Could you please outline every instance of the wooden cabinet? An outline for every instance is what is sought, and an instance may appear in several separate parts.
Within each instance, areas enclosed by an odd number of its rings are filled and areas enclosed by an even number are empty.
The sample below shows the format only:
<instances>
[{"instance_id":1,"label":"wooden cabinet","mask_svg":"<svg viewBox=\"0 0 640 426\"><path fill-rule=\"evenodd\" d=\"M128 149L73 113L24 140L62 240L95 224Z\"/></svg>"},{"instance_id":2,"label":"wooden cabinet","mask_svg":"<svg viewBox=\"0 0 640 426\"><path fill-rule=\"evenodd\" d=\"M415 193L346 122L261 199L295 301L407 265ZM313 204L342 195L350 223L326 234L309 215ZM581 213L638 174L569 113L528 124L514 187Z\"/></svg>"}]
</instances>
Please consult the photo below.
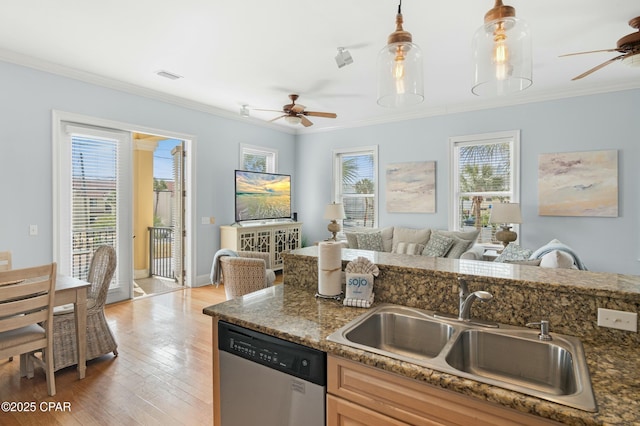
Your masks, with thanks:
<instances>
[{"instance_id":1,"label":"wooden cabinet","mask_svg":"<svg viewBox=\"0 0 640 426\"><path fill-rule=\"evenodd\" d=\"M271 269L280 271L283 267L282 253L291 250L296 249L301 247L301 236L302 223L298 222L282 222L256 225L236 226L220 226L221 240L221 247L238 251L255 251L269 253L270 257Z\"/></svg>"},{"instance_id":2,"label":"wooden cabinet","mask_svg":"<svg viewBox=\"0 0 640 426\"><path fill-rule=\"evenodd\" d=\"M542 425L559 424L545 419L463 395L335 356L329 355L327 359L328 375L327 426L366 425L502 425L515 424L528 425Z\"/></svg>"}]
</instances>

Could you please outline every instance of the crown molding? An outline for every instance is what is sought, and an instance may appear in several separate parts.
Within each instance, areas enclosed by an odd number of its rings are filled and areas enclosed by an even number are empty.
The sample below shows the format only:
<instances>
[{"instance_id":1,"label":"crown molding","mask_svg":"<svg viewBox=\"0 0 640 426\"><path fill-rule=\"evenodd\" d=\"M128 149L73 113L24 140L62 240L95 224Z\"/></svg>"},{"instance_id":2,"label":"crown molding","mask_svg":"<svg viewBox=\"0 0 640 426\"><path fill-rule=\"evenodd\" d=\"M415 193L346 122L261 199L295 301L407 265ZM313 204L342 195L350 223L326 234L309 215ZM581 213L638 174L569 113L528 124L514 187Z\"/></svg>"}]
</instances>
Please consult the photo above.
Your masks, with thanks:
<instances>
[{"instance_id":1,"label":"crown molding","mask_svg":"<svg viewBox=\"0 0 640 426\"><path fill-rule=\"evenodd\" d=\"M640 89L640 80L636 79L625 80L611 84L604 84L567 90L550 90L538 92L525 92L508 97L492 99L480 102L471 102L451 105L444 107L426 108L399 114L356 121L343 125L319 128L291 128L278 125L251 117L242 117L238 114L209 105L128 83L46 61L5 49L0 49L0 60L19 65L131 94L206 113L223 118L274 130L279 132L296 135L330 132L339 130L377 125L438 116L491 109L584 96L636 89Z\"/></svg>"},{"instance_id":2,"label":"crown molding","mask_svg":"<svg viewBox=\"0 0 640 426\"><path fill-rule=\"evenodd\" d=\"M277 125L250 117L244 117L216 107L199 102L193 101L177 96L171 95L125 82L54 63L4 49L0 49L0 60L18 65L100 86L119 91L140 96L197 111L202 112L223 118L270 129L289 134L295 134L296 130Z\"/></svg>"}]
</instances>

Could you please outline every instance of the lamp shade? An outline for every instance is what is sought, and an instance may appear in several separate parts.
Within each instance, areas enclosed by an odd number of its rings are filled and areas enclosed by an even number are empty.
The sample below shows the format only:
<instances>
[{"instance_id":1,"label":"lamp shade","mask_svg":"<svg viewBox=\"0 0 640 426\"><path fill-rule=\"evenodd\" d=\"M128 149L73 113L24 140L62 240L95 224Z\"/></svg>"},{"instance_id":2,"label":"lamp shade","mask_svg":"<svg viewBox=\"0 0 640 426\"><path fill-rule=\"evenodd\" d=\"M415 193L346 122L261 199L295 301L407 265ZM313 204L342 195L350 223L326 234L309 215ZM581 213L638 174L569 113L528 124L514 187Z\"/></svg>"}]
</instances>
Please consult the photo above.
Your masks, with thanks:
<instances>
[{"instance_id":1,"label":"lamp shade","mask_svg":"<svg viewBox=\"0 0 640 426\"><path fill-rule=\"evenodd\" d=\"M377 103L382 106L392 108L418 104L424 100L423 62L420 48L415 44L407 42L387 44L379 53L378 58L378 96ZM404 58L399 61L399 57Z\"/></svg>"},{"instance_id":2,"label":"lamp shade","mask_svg":"<svg viewBox=\"0 0 640 426\"><path fill-rule=\"evenodd\" d=\"M532 47L530 30L526 22L515 17L515 10L509 6L503 6L501 1L497 1L495 8L489 11L485 17L485 23L476 32L473 39L473 51L474 73L472 92L480 96L491 95L496 96L508 94L524 90L532 84Z\"/></svg>"},{"instance_id":3,"label":"lamp shade","mask_svg":"<svg viewBox=\"0 0 640 426\"><path fill-rule=\"evenodd\" d=\"M345 214L344 209L342 203L331 203L326 206L324 216L323 218L329 220L340 220L345 218Z\"/></svg>"},{"instance_id":4,"label":"lamp shade","mask_svg":"<svg viewBox=\"0 0 640 426\"><path fill-rule=\"evenodd\" d=\"M424 99L423 62L421 50L417 45L412 43L412 34L402 28L403 18L399 4L396 16L396 30L389 35L386 46L379 52L377 61L378 87L377 103L381 106L390 108L401 107L421 103Z\"/></svg>"},{"instance_id":5,"label":"lamp shade","mask_svg":"<svg viewBox=\"0 0 640 426\"><path fill-rule=\"evenodd\" d=\"M490 217L490 223L497 224L518 224L522 223L521 211L519 203L498 203L492 205Z\"/></svg>"}]
</instances>

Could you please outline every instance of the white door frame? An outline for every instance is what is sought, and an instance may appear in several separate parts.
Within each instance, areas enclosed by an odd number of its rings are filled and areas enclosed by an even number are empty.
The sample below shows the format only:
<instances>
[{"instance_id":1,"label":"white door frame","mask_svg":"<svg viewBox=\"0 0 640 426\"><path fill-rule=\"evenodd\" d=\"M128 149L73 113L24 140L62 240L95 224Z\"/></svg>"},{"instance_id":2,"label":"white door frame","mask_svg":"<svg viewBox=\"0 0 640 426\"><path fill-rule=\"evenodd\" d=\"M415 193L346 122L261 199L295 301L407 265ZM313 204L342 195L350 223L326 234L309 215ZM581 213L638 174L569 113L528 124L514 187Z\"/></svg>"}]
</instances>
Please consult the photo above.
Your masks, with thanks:
<instances>
[{"instance_id":1,"label":"white door frame","mask_svg":"<svg viewBox=\"0 0 640 426\"><path fill-rule=\"evenodd\" d=\"M186 272L184 285L188 287L196 286L195 250L196 244L195 225L195 196L196 192L195 171L195 161L196 139L194 135L137 125L129 123L110 120L79 114L56 110L52 110L52 133L53 207L53 260L58 262L60 258L59 247L60 242L59 211L59 198L56 192L58 175L61 138L62 122L71 122L93 126L114 129L132 133L137 132L183 140L185 144L186 157L185 166L185 188L187 196L187 202L185 206L185 228L186 232L185 251L185 265ZM129 263L131 280L133 278L133 264L132 259ZM133 298L133 286L131 282L130 298Z\"/></svg>"}]
</instances>

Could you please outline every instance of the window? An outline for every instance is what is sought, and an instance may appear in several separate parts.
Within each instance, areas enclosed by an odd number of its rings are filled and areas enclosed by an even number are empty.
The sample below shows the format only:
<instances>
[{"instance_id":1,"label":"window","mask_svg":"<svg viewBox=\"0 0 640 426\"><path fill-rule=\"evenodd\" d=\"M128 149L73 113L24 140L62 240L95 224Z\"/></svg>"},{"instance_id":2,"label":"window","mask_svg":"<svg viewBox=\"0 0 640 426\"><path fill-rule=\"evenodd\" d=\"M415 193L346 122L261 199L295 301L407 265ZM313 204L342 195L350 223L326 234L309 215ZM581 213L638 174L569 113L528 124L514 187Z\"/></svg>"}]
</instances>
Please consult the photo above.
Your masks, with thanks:
<instances>
[{"instance_id":1,"label":"window","mask_svg":"<svg viewBox=\"0 0 640 426\"><path fill-rule=\"evenodd\" d=\"M377 146L348 149L342 149L334 150L334 168L333 172L334 180L334 202L343 203L346 217L343 221L343 229L355 227L376 227L378 220L377 196L378 188L377 158L378 150Z\"/></svg>"},{"instance_id":2,"label":"window","mask_svg":"<svg viewBox=\"0 0 640 426\"><path fill-rule=\"evenodd\" d=\"M242 144L240 146L240 169L243 170L260 172L277 173L277 159L278 151L274 149L265 148Z\"/></svg>"},{"instance_id":3,"label":"window","mask_svg":"<svg viewBox=\"0 0 640 426\"><path fill-rule=\"evenodd\" d=\"M456 137L450 138L450 181L452 186L450 193L450 229L462 230L481 229L478 242L485 245L498 244L495 238L496 225L489 223L490 210L493 203L506 202L519 202L519 131L504 132Z\"/></svg>"}]
</instances>

